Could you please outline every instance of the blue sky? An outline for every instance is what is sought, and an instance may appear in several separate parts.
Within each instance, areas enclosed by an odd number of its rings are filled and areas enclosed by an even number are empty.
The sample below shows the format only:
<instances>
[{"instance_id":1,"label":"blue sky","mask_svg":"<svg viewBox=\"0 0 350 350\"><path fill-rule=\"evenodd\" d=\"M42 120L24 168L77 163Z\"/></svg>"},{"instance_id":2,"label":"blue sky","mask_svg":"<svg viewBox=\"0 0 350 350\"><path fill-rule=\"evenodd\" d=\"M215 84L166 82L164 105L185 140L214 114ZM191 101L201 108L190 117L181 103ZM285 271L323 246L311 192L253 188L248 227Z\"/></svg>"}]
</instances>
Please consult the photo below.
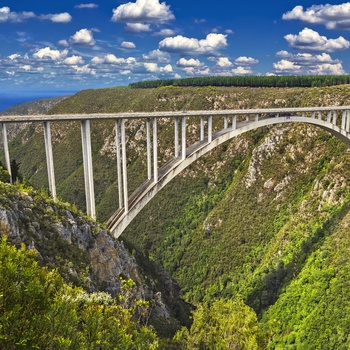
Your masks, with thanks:
<instances>
[{"instance_id":1,"label":"blue sky","mask_svg":"<svg viewBox=\"0 0 350 350\"><path fill-rule=\"evenodd\" d=\"M48 1L6 0L0 2L0 92L10 91L55 90L77 90L127 85L132 82L152 79L220 75L263 75L350 74L350 3L329 1L324 2L289 0L247 0L243 1L221 0L213 1L185 0L134 0L130 2L119 0L108 0L89 2L74 0Z\"/></svg>"}]
</instances>

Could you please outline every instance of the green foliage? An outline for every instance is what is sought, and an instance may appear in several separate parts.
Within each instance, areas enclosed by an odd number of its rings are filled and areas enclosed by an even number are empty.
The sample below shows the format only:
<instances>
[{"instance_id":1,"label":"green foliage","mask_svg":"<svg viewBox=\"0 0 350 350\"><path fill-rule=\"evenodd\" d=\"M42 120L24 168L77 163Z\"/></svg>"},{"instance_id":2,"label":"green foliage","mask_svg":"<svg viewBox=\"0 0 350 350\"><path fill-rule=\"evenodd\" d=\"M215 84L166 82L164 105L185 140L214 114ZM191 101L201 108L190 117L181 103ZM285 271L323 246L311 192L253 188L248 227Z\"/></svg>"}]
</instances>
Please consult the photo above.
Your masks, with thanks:
<instances>
[{"instance_id":1,"label":"green foliage","mask_svg":"<svg viewBox=\"0 0 350 350\"><path fill-rule=\"evenodd\" d=\"M220 299L214 301L211 306L201 304L193 314L193 323L190 329L184 328L175 335L174 340L179 349L215 349L219 350L232 349L241 349L249 350L258 349L257 335L258 325L257 318L253 310L248 307L240 300L229 300L227 301Z\"/></svg>"},{"instance_id":2,"label":"green foliage","mask_svg":"<svg viewBox=\"0 0 350 350\"><path fill-rule=\"evenodd\" d=\"M126 349L157 349L157 338L151 329L141 326L132 321L132 311L123 307L111 299L108 295L100 293L89 295L81 290L67 285L55 270L49 272L37 264L35 252L26 250L23 245L19 250L7 244L6 240L2 239L0 246L0 348L5 349Z\"/></svg>"},{"instance_id":3,"label":"green foliage","mask_svg":"<svg viewBox=\"0 0 350 350\"><path fill-rule=\"evenodd\" d=\"M145 81L128 84L132 88L158 88L175 86L179 86L183 87L188 86L225 86L232 87L230 86L243 87L313 87L330 86L344 84L348 84L350 80L348 76L343 75L339 76L331 76L319 75L317 76L224 76L200 77L176 79Z\"/></svg>"}]
</instances>

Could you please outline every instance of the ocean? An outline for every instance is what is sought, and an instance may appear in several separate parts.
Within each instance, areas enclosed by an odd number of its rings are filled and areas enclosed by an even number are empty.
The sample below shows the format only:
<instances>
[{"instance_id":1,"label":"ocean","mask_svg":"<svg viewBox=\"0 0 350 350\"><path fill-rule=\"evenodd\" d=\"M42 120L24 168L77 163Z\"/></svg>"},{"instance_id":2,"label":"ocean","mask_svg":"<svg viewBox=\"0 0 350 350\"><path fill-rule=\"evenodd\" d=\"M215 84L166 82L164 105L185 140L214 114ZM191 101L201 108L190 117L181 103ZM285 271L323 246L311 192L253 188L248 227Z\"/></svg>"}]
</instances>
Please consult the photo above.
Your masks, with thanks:
<instances>
[{"instance_id":1,"label":"ocean","mask_svg":"<svg viewBox=\"0 0 350 350\"><path fill-rule=\"evenodd\" d=\"M12 91L10 92L0 92L0 112L12 106L30 101L35 100L54 97L59 96L63 96L73 94L77 91Z\"/></svg>"}]
</instances>

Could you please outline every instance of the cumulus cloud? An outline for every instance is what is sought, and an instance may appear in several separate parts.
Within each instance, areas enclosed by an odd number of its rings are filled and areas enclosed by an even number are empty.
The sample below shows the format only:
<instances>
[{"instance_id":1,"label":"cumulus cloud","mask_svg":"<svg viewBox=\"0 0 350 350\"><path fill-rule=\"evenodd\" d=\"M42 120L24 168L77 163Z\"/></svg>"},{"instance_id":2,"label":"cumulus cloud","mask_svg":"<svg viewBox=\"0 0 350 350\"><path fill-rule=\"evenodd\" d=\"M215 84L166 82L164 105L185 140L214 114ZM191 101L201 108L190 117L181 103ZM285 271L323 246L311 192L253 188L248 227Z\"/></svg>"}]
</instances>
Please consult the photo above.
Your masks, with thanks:
<instances>
[{"instance_id":1,"label":"cumulus cloud","mask_svg":"<svg viewBox=\"0 0 350 350\"><path fill-rule=\"evenodd\" d=\"M16 60L22 57L20 56L22 55L16 54L11 54L13 55L9 55L8 58L11 60Z\"/></svg>"},{"instance_id":2,"label":"cumulus cloud","mask_svg":"<svg viewBox=\"0 0 350 350\"><path fill-rule=\"evenodd\" d=\"M292 11L285 13L282 18L285 20L300 20L307 23L314 24L324 24L327 28L332 29L350 29L350 2L337 5L332 5L328 4L322 5L314 5L304 10L303 6L295 6Z\"/></svg>"},{"instance_id":3,"label":"cumulus cloud","mask_svg":"<svg viewBox=\"0 0 350 350\"><path fill-rule=\"evenodd\" d=\"M174 36L175 35L175 31L171 29L163 29L159 31L154 33L155 36L159 36L166 37Z\"/></svg>"},{"instance_id":4,"label":"cumulus cloud","mask_svg":"<svg viewBox=\"0 0 350 350\"><path fill-rule=\"evenodd\" d=\"M121 43L120 47L126 49L135 49L136 47L136 45L132 42L125 42L125 41Z\"/></svg>"},{"instance_id":5,"label":"cumulus cloud","mask_svg":"<svg viewBox=\"0 0 350 350\"><path fill-rule=\"evenodd\" d=\"M97 56L91 59L91 63L95 65L105 64L120 65L132 65L136 63L136 59L134 57L124 58L119 58L117 57L113 54L108 54L103 57L97 57Z\"/></svg>"},{"instance_id":6,"label":"cumulus cloud","mask_svg":"<svg viewBox=\"0 0 350 350\"><path fill-rule=\"evenodd\" d=\"M81 74L88 74L95 75L97 71L91 68L87 65L83 66L79 66L73 65L71 67L73 68L76 73Z\"/></svg>"},{"instance_id":7,"label":"cumulus cloud","mask_svg":"<svg viewBox=\"0 0 350 350\"><path fill-rule=\"evenodd\" d=\"M148 22L164 22L175 18L168 5L167 6L165 2L159 3L159 0L136 0L135 4L131 2L121 5L113 10L112 21L117 22L135 23Z\"/></svg>"},{"instance_id":8,"label":"cumulus cloud","mask_svg":"<svg viewBox=\"0 0 350 350\"><path fill-rule=\"evenodd\" d=\"M142 55L142 59L146 61L154 61L160 63L169 63L171 58L169 53L161 51L158 48L157 50L153 50L146 54L144 54Z\"/></svg>"},{"instance_id":9,"label":"cumulus cloud","mask_svg":"<svg viewBox=\"0 0 350 350\"><path fill-rule=\"evenodd\" d=\"M298 35L289 34L284 37L288 43L289 46L295 49L306 51L320 51L331 52L348 49L350 46L350 42L341 36L336 39L329 39L325 36L321 36L318 32L308 28L304 28Z\"/></svg>"},{"instance_id":10,"label":"cumulus cloud","mask_svg":"<svg viewBox=\"0 0 350 350\"><path fill-rule=\"evenodd\" d=\"M181 58L181 59L177 61L176 65L179 67L198 67L203 66L203 63L202 63L197 59L192 58L190 59Z\"/></svg>"},{"instance_id":11,"label":"cumulus cloud","mask_svg":"<svg viewBox=\"0 0 350 350\"><path fill-rule=\"evenodd\" d=\"M176 36L163 39L159 44L159 49L169 52L176 52L185 55L199 54L202 55L217 54L218 50L227 46L227 42L226 37L228 36L222 34L210 33L205 39L199 40L195 38L188 38L181 35Z\"/></svg>"},{"instance_id":12,"label":"cumulus cloud","mask_svg":"<svg viewBox=\"0 0 350 350\"><path fill-rule=\"evenodd\" d=\"M235 59L234 63L237 65L245 66L246 65L254 65L259 63L259 60L255 59L251 57L242 56Z\"/></svg>"},{"instance_id":13,"label":"cumulus cloud","mask_svg":"<svg viewBox=\"0 0 350 350\"><path fill-rule=\"evenodd\" d=\"M216 65L218 68L225 69L231 67L233 65L231 61L226 57L219 57L217 61Z\"/></svg>"},{"instance_id":14,"label":"cumulus cloud","mask_svg":"<svg viewBox=\"0 0 350 350\"><path fill-rule=\"evenodd\" d=\"M95 41L92 34L92 31L85 28L76 32L70 39L71 44L76 45L93 46L95 43Z\"/></svg>"},{"instance_id":15,"label":"cumulus cloud","mask_svg":"<svg viewBox=\"0 0 350 350\"><path fill-rule=\"evenodd\" d=\"M127 23L125 27L125 31L131 33L146 32L151 31L151 29L150 24L138 23Z\"/></svg>"},{"instance_id":16,"label":"cumulus cloud","mask_svg":"<svg viewBox=\"0 0 350 350\"><path fill-rule=\"evenodd\" d=\"M41 15L37 18L44 20L50 20L55 23L67 23L71 22L72 18L72 17L69 13L65 12L64 13L54 14Z\"/></svg>"},{"instance_id":17,"label":"cumulus cloud","mask_svg":"<svg viewBox=\"0 0 350 350\"><path fill-rule=\"evenodd\" d=\"M231 72L235 75L247 75L252 74L252 69L249 67L238 66L238 67L234 69L233 68Z\"/></svg>"},{"instance_id":18,"label":"cumulus cloud","mask_svg":"<svg viewBox=\"0 0 350 350\"><path fill-rule=\"evenodd\" d=\"M12 12L9 7L4 7L0 8L0 23L3 22L22 22L26 20L31 18L35 18L36 16L34 12Z\"/></svg>"},{"instance_id":19,"label":"cumulus cloud","mask_svg":"<svg viewBox=\"0 0 350 350\"><path fill-rule=\"evenodd\" d=\"M84 4L80 4L75 6L75 8L82 9L88 8L89 9L98 8L99 6L97 4L93 3L86 3Z\"/></svg>"},{"instance_id":20,"label":"cumulus cloud","mask_svg":"<svg viewBox=\"0 0 350 350\"><path fill-rule=\"evenodd\" d=\"M328 54L324 53L317 55L313 55L309 53L304 53L292 54L286 51L282 50L282 51L277 52L276 56L281 59L281 60L273 64L273 69L271 73L275 75L323 75L327 74L332 75L341 75L345 74L341 61L334 59Z\"/></svg>"},{"instance_id":21,"label":"cumulus cloud","mask_svg":"<svg viewBox=\"0 0 350 350\"><path fill-rule=\"evenodd\" d=\"M39 59L50 59L54 61L57 61L62 59L66 57L68 53L68 50L58 51L60 50L53 50L48 47L46 47L39 50L33 54L33 57Z\"/></svg>"},{"instance_id":22,"label":"cumulus cloud","mask_svg":"<svg viewBox=\"0 0 350 350\"><path fill-rule=\"evenodd\" d=\"M81 56L77 56L73 55L74 56L68 57L62 62L65 64L69 65L73 65L84 64L85 63L82 57Z\"/></svg>"}]
</instances>

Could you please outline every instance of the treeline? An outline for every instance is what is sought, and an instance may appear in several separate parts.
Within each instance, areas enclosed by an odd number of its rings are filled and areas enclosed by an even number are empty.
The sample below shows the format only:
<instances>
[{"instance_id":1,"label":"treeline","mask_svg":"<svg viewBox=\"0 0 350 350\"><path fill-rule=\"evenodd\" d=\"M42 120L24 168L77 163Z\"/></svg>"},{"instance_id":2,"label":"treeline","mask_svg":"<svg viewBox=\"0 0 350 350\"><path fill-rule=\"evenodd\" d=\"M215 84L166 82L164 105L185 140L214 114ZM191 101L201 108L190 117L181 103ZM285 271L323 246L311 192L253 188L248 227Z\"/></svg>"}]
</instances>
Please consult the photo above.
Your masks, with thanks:
<instances>
[{"instance_id":1,"label":"treeline","mask_svg":"<svg viewBox=\"0 0 350 350\"><path fill-rule=\"evenodd\" d=\"M156 88L164 86L180 86L184 87L189 86L196 86L201 87L205 86L248 87L312 87L331 86L345 84L349 84L350 80L350 75L324 75L320 76L222 76L200 77L177 79L163 79L133 83L129 84L129 87L134 88Z\"/></svg>"}]
</instances>

